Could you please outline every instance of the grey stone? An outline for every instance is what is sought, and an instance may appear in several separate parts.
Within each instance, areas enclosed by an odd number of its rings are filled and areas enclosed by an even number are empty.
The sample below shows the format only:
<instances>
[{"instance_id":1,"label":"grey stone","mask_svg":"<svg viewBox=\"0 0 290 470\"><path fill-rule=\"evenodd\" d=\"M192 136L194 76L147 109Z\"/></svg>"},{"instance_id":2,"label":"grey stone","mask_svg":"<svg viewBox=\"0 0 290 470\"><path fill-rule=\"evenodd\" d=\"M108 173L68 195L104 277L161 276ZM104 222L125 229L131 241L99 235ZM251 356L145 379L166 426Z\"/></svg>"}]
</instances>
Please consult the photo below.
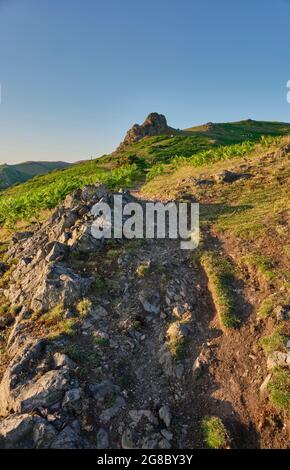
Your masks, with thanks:
<instances>
[{"instance_id":1,"label":"grey stone","mask_svg":"<svg viewBox=\"0 0 290 470\"><path fill-rule=\"evenodd\" d=\"M173 434L166 429L162 429L161 432L162 436L168 441L171 441L173 437Z\"/></svg>"},{"instance_id":2,"label":"grey stone","mask_svg":"<svg viewBox=\"0 0 290 470\"><path fill-rule=\"evenodd\" d=\"M121 440L121 445L123 449L135 449L136 447L134 440L134 436L133 432L129 429L127 429L123 432Z\"/></svg>"},{"instance_id":3,"label":"grey stone","mask_svg":"<svg viewBox=\"0 0 290 470\"><path fill-rule=\"evenodd\" d=\"M119 396L117 396L115 400L115 402L113 406L101 412L99 418L102 423L108 423L113 417L117 415L120 410L125 406L125 401L123 397Z\"/></svg>"},{"instance_id":4,"label":"grey stone","mask_svg":"<svg viewBox=\"0 0 290 470\"><path fill-rule=\"evenodd\" d=\"M12 415L8 417L0 422L0 448L3 449L15 448L20 447L24 448L32 445L32 439L31 435L33 427L33 417L28 414L21 414L19 415Z\"/></svg>"},{"instance_id":5,"label":"grey stone","mask_svg":"<svg viewBox=\"0 0 290 470\"><path fill-rule=\"evenodd\" d=\"M79 431L75 425L74 427L71 425L67 425L58 435L54 440L51 445L50 448L55 449L75 449L82 448L81 440Z\"/></svg>"},{"instance_id":6,"label":"grey stone","mask_svg":"<svg viewBox=\"0 0 290 470\"><path fill-rule=\"evenodd\" d=\"M272 375L270 372L266 377L262 383L260 387L260 393L261 397L263 397L267 394L268 386L269 383L271 379Z\"/></svg>"},{"instance_id":7,"label":"grey stone","mask_svg":"<svg viewBox=\"0 0 290 470\"><path fill-rule=\"evenodd\" d=\"M64 393L69 387L69 376L66 370L54 370L46 373L36 381L29 384L21 388L19 395L14 398L14 410L22 412L26 412L35 410L41 407L46 408L56 403L63 398Z\"/></svg>"},{"instance_id":8,"label":"grey stone","mask_svg":"<svg viewBox=\"0 0 290 470\"><path fill-rule=\"evenodd\" d=\"M68 356L62 353L56 352L53 356L54 361L54 365L56 369L63 368L61 367L66 367L69 369L74 369L76 366L75 362L71 360Z\"/></svg>"},{"instance_id":9,"label":"grey stone","mask_svg":"<svg viewBox=\"0 0 290 470\"><path fill-rule=\"evenodd\" d=\"M159 448L162 449L171 449L171 444L165 439L161 439L159 442Z\"/></svg>"},{"instance_id":10,"label":"grey stone","mask_svg":"<svg viewBox=\"0 0 290 470\"><path fill-rule=\"evenodd\" d=\"M270 370L275 367L278 366L286 366L287 364L287 355L288 354L277 351L270 353L267 359L267 369Z\"/></svg>"},{"instance_id":11,"label":"grey stone","mask_svg":"<svg viewBox=\"0 0 290 470\"><path fill-rule=\"evenodd\" d=\"M172 417L171 414L169 407L166 404L159 409L159 416L162 421L163 421L167 428L171 427L170 426Z\"/></svg>"},{"instance_id":12,"label":"grey stone","mask_svg":"<svg viewBox=\"0 0 290 470\"><path fill-rule=\"evenodd\" d=\"M108 434L105 430L101 428L97 433L97 449L108 449L109 447L109 439Z\"/></svg>"},{"instance_id":13,"label":"grey stone","mask_svg":"<svg viewBox=\"0 0 290 470\"><path fill-rule=\"evenodd\" d=\"M142 290L139 294L139 299L145 311L146 312L152 314L159 314L160 312L160 295L158 291L155 291L151 292L146 290Z\"/></svg>"},{"instance_id":14,"label":"grey stone","mask_svg":"<svg viewBox=\"0 0 290 470\"><path fill-rule=\"evenodd\" d=\"M175 370L176 376L179 380L182 378L182 377L184 373L184 368L183 364L178 364L176 367L176 372Z\"/></svg>"},{"instance_id":15,"label":"grey stone","mask_svg":"<svg viewBox=\"0 0 290 470\"><path fill-rule=\"evenodd\" d=\"M225 170L223 170L214 177L217 182L222 183L231 183L241 179L247 179L251 178L251 175L249 174L244 174L236 173L231 171Z\"/></svg>"}]
</instances>

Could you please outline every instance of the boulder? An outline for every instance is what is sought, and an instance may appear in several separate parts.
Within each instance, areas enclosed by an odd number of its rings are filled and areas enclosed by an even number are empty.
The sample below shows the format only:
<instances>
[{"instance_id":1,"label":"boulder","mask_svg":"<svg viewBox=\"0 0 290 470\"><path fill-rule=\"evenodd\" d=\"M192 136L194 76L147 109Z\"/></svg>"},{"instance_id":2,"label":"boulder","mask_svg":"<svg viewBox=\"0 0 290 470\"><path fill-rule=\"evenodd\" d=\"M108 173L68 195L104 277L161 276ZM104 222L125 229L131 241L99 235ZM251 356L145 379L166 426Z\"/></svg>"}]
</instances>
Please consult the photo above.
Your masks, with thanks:
<instances>
[{"instance_id":1,"label":"boulder","mask_svg":"<svg viewBox=\"0 0 290 470\"><path fill-rule=\"evenodd\" d=\"M251 175L249 174L236 173L231 171L225 170L221 171L221 172L214 176L214 179L219 183L231 183L241 179L247 179L251 178Z\"/></svg>"},{"instance_id":2,"label":"boulder","mask_svg":"<svg viewBox=\"0 0 290 470\"><path fill-rule=\"evenodd\" d=\"M158 291L154 291L142 290L139 294L139 299L145 311L146 312L150 314L155 314L156 315L160 313L160 295Z\"/></svg>"}]
</instances>

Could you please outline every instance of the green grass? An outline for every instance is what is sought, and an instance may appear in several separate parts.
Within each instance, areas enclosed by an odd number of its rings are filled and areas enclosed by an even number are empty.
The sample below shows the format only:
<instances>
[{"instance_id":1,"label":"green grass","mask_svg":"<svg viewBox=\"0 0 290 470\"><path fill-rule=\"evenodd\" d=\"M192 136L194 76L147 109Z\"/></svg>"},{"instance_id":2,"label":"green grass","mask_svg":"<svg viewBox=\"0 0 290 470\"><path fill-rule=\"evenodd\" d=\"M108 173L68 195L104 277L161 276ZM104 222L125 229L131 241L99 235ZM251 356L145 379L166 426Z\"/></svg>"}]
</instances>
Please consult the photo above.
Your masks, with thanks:
<instances>
[{"instance_id":1,"label":"green grass","mask_svg":"<svg viewBox=\"0 0 290 470\"><path fill-rule=\"evenodd\" d=\"M261 304L258 310L258 317L261 318L266 318L270 316L272 312L274 307L274 303L273 298L266 298Z\"/></svg>"},{"instance_id":2,"label":"green grass","mask_svg":"<svg viewBox=\"0 0 290 470\"><path fill-rule=\"evenodd\" d=\"M273 280L277 277L277 273L275 269L274 268L274 263L272 259L268 256L264 255L255 255L257 254L247 257L247 261L248 263L251 267L255 267L258 271L263 277L264 279L269 281Z\"/></svg>"},{"instance_id":3,"label":"green grass","mask_svg":"<svg viewBox=\"0 0 290 470\"><path fill-rule=\"evenodd\" d=\"M286 343L286 339L284 335L282 334L280 329L278 329L274 331L270 335L262 337L260 340L260 344L261 344L265 352L269 354L270 353L279 350L284 350L285 348Z\"/></svg>"},{"instance_id":4,"label":"green grass","mask_svg":"<svg viewBox=\"0 0 290 470\"><path fill-rule=\"evenodd\" d=\"M180 334L180 322L175 322L170 325L170 326L167 331L167 345L171 353L173 358L178 361L184 358L186 347L188 340L188 339Z\"/></svg>"},{"instance_id":5,"label":"green grass","mask_svg":"<svg viewBox=\"0 0 290 470\"><path fill-rule=\"evenodd\" d=\"M214 302L220 319L221 325L226 328L233 328L237 326L239 322L235 314L235 299L233 289L233 283L235 279L233 267L230 262L220 255L213 252L205 252L200 259L202 265L207 275Z\"/></svg>"},{"instance_id":6,"label":"green grass","mask_svg":"<svg viewBox=\"0 0 290 470\"><path fill-rule=\"evenodd\" d=\"M185 161L189 164L196 167L231 158L242 157L251 152L264 134L268 134L260 143L265 147L269 147L277 140L275 136L289 134L290 126L282 123L262 123L251 121L245 121L239 123L215 124L213 130L207 131L206 126L179 132L172 136L158 136L146 138L136 143L130 145L110 155L91 161L87 161L31 179L25 183L13 186L4 191L0 192L0 225L11 225L20 220L29 220L38 216L41 211L53 208L71 192L88 184L103 182L112 190L131 187L141 180L146 174L149 181L168 170L163 164L171 163L172 168L182 165Z\"/></svg>"},{"instance_id":7,"label":"green grass","mask_svg":"<svg viewBox=\"0 0 290 470\"><path fill-rule=\"evenodd\" d=\"M94 339L94 341L96 345L97 346L101 347L105 347L109 346L109 339L101 336L96 336Z\"/></svg>"},{"instance_id":8,"label":"green grass","mask_svg":"<svg viewBox=\"0 0 290 470\"><path fill-rule=\"evenodd\" d=\"M207 448L212 449L219 449L226 448L229 443L229 439L228 434L224 425L220 418L212 416L208 416L203 419L202 424L202 429L204 441Z\"/></svg>"},{"instance_id":9,"label":"green grass","mask_svg":"<svg viewBox=\"0 0 290 470\"><path fill-rule=\"evenodd\" d=\"M268 389L270 393L269 396L271 403L280 409L284 411L289 412L290 408L290 378L289 371L283 368L279 367L275 367L272 372L272 376L268 386Z\"/></svg>"},{"instance_id":10,"label":"green grass","mask_svg":"<svg viewBox=\"0 0 290 470\"><path fill-rule=\"evenodd\" d=\"M33 218L43 210L53 208L70 193L89 184L93 184L99 182L105 183L109 189L113 190L123 187L129 187L141 177L142 173L139 167L135 164L114 169L110 171L102 169L95 161L74 165L67 169L51 173L44 176L39 176L21 185L15 186L7 190L0 193L0 225L6 224L11 224L18 220Z\"/></svg>"},{"instance_id":11,"label":"green grass","mask_svg":"<svg viewBox=\"0 0 290 470\"><path fill-rule=\"evenodd\" d=\"M79 301L76 306L76 310L81 318L84 318L88 316L91 310L92 306L92 302L88 299L84 299L80 301Z\"/></svg>"}]
</instances>

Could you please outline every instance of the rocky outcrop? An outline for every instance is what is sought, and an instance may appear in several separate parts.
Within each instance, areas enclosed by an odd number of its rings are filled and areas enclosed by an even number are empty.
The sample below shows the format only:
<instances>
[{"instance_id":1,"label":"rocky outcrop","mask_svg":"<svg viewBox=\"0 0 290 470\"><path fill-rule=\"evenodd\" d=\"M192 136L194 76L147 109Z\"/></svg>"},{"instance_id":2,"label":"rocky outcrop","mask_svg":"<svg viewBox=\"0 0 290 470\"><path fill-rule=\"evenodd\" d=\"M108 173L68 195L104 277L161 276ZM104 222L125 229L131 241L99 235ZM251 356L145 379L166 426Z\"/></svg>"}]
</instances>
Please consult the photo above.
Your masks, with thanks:
<instances>
[{"instance_id":1,"label":"rocky outcrop","mask_svg":"<svg viewBox=\"0 0 290 470\"><path fill-rule=\"evenodd\" d=\"M155 112L149 114L145 120L142 125L134 124L130 130L127 133L124 140L119 147L118 150L122 149L126 145L136 142L148 136L164 135L168 135L175 134L177 130L167 125L167 121L165 116L161 114Z\"/></svg>"},{"instance_id":2,"label":"rocky outcrop","mask_svg":"<svg viewBox=\"0 0 290 470\"><path fill-rule=\"evenodd\" d=\"M60 303L68 307L74 304L79 299L85 296L95 279L89 276L83 278L73 270L68 262L69 255L75 252L84 254L100 250L104 243L104 239L96 239L92 234L91 230L95 217L91 211L92 207L100 201L113 205L113 194L108 192L104 186L100 184L96 186L88 186L66 197L65 201L59 205L47 222L35 232L17 232L13 238L13 244L8 253L11 258L19 260L13 272L9 287L3 293L13 305L22 304L34 310L48 311ZM123 195L123 202L128 202L129 195Z\"/></svg>"}]
</instances>

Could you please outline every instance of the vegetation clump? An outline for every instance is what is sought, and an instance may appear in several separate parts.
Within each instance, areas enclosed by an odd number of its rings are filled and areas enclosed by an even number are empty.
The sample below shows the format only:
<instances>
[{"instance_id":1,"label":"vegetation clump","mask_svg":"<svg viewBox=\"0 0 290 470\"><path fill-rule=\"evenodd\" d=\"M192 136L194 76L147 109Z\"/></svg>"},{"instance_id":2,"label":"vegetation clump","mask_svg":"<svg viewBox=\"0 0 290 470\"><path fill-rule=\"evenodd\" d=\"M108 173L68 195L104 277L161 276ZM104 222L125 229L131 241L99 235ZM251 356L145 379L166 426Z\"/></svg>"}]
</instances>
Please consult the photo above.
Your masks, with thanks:
<instances>
[{"instance_id":1,"label":"vegetation clump","mask_svg":"<svg viewBox=\"0 0 290 470\"><path fill-rule=\"evenodd\" d=\"M233 289L233 283L235 279L233 267L230 262L214 252L207 251L201 257L201 264L205 270L209 280L210 287L220 320L222 326L228 328L233 328L237 326L239 322L235 314L235 299Z\"/></svg>"},{"instance_id":2,"label":"vegetation clump","mask_svg":"<svg viewBox=\"0 0 290 470\"><path fill-rule=\"evenodd\" d=\"M213 416L208 416L203 419L202 424L202 430L205 444L207 448L212 449L222 449L228 447L229 439L227 431L223 423L220 418Z\"/></svg>"},{"instance_id":3,"label":"vegetation clump","mask_svg":"<svg viewBox=\"0 0 290 470\"><path fill-rule=\"evenodd\" d=\"M289 371L284 368L280 367L275 367L272 372L272 376L270 381L268 385L270 401L281 410L289 412L290 408L290 378Z\"/></svg>"},{"instance_id":4,"label":"vegetation clump","mask_svg":"<svg viewBox=\"0 0 290 470\"><path fill-rule=\"evenodd\" d=\"M281 333L281 329L276 329L273 333L260 339L260 342L264 350L268 354L278 350L283 350L285 349L286 339L285 335Z\"/></svg>"}]
</instances>

